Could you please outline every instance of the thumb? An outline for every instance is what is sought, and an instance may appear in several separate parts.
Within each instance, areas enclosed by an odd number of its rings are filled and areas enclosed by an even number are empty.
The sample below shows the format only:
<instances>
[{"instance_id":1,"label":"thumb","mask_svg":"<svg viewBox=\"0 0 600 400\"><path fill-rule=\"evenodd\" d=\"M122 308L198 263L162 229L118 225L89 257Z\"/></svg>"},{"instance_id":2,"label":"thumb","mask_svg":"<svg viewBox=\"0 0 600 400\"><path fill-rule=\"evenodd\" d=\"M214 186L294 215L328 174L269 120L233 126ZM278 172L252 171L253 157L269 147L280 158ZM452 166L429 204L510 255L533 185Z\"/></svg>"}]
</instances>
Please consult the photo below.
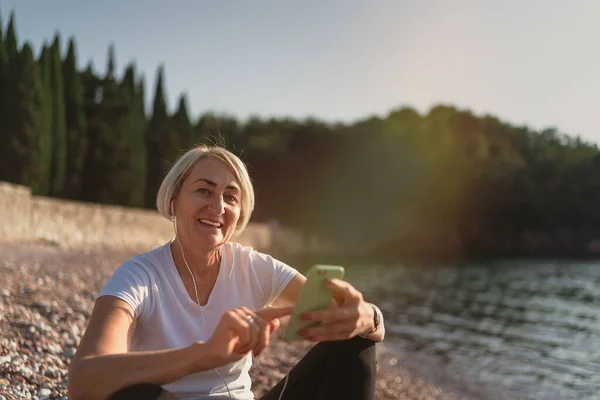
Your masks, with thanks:
<instances>
[{"instance_id":1,"label":"thumb","mask_svg":"<svg viewBox=\"0 0 600 400\"><path fill-rule=\"evenodd\" d=\"M269 325L271 332L275 332L280 326L281 324L280 320L276 318L276 319L271 320L269 323Z\"/></svg>"},{"instance_id":2,"label":"thumb","mask_svg":"<svg viewBox=\"0 0 600 400\"><path fill-rule=\"evenodd\" d=\"M266 321L270 321L274 319L286 316L291 314L293 310L293 305L288 307L281 307L277 308L269 307L256 311L256 314L262 318Z\"/></svg>"}]
</instances>

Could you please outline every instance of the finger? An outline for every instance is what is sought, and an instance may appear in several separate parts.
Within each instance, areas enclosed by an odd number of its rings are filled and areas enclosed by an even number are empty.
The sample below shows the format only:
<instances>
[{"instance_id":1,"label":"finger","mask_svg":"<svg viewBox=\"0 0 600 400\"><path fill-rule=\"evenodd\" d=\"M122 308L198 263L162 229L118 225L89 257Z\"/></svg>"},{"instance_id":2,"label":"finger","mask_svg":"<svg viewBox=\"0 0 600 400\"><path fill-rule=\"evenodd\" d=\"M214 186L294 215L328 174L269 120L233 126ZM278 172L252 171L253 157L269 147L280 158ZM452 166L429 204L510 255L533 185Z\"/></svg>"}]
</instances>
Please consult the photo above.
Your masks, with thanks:
<instances>
[{"instance_id":1,"label":"finger","mask_svg":"<svg viewBox=\"0 0 600 400\"><path fill-rule=\"evenodd\" d=\"M230 330L239 338L237 342L235 347L236 351L242 353L241 349L245 348L250 340L250 334L249 329L248 322L244 320L244 317L240 315L239 311L236 309L228 312L226 314L229 321L228 325Z\"/></svg>"},{"instance_id":2,"label":"finger","mask_svg":"<svg viewBox=\"0 0 600 400\"><path fill-rule=\"evenodd\" d=\"M354 322L345 322L336 324L324 325L305 327L299 330L298 334L308 340L332 340L336 338L340 338L347 339L353 337L357 331L357 324Z\"/></svg>"},{"instance_id":3,"label":"finger","mask_svg":"<svg viewBox=\"0 0 600 400\"><path fill-rule=\"evenodd\" d=\"M255 352L255 349L260 346L260 342L262 334L261 332L263 331L266 325L265 321L258 315L253 311L246 307L241 307L246 313L246 320L250 328L252 339L248 345L248 351Z\"/></svg>"},{"instance_id":4,"label":"finger","mask_svg":"<svg viewBox=\"0 0 600 400\"><path fill-rule=\"evenodd\" d=\"M355 307L338 307L322 310L316 310L303 313L300 317L302 321L320 322L323 324L327 324L332 322L336 322L348 320L358 320L360 316L359 310Z\"/></svg>"},{"instance_id":5,"label":"finger","mask_svg":"<svg viewBox=\"0 0 600 400\"><path fill-rule=\"evenodd\" d=\"M259 317L253 312L246 307L241 307L236 310L239 316L243 319L244 323L249 335L249 340L245 345L241 347L241 351L245 353L255 348L260 336L260 328L256 320Z\"/></svg>"},{"instance_id":6,"label":"finger","mask_svg":"<svg viewBox=\"0 0 600 400\"><path fill-rule=\"evenodd\" d=\"M308 340L317 342L318 341L343 340L356 336L361 330L357 321L347 321L340 323L335 323L324 325L314 325L305 327L299 330L299 335Z\"/></svg>"},{"instance_id":7,"label":"finger","mask_svg":"<svg viewBox=\"0 0 600 400\"><path fill-rule=\"evenodd\" d=\"M266 332L269 323L260 316L246 307L242 307L242 309L247 315L252 317L248 322L252 331L252 340L249 344L248 349L253 351L253 355L258 355L266 346L268 340L267 336L270 334Z\"/></svg>"},{"instance_id":8,"label":"finger","mask_svg":"<svg viewBox=\"0 0 600 400\"><path fill-rule=\"evenodd\" d=\"M270 321L276 318L280 318L291 314L293 310L293 306L288 307L269 307L261 309L255 312L258 315L266 321Z\"/></svg>"},{"instance_id":9,"label":"finger","mask_svg":"<svg viewBox=\"0 0 600 400\"><path fill-rule=\"evenodd\" d=\"M260 317L256 317L261 320L261 328L259 332L259 337L256 345L253 350L253 353L255 357L261 354L262 351L269 346L272 331L271 328L271 324L263 320Z\"/></svg>"},{"instance_id":10,"label":"finger","mask_svg":"<svg viewBox=\"0 0 600 400\"><path fill-rule=\"evenodd\" d=\"M252 316L253 320L250 324L253 331L253 340L250 344L249 347L252 351L255 357L256 356L261 353L268 345L270 341L270 327L269 323L260 316L254 312L244 307L241 309L249 315Z\"/></svg>"},{"instance_id":11,"label":"finger","mask_svg":"<svg viewBox=\"0 0 600 400\"><path fill-rule=\"evenodd\" d=\"M269 307L256 311L254 314L260 327L258 339L258 343L253 350L254 355L257 356L270 344L271 333L275 332L280 327L281 323L279 319L281 317L289 315L293 310L293 306L289 307L285 307L275 308Z\"/></svg>"},{"instance_id":12,"label":"finger","mask_svg":"<svg viewBox=\"0 0 600 400\"><path fill-rule=\"evenodd\" d=\"M345 281L335 278L331 278L326 280L326 287L330 289L333 293L336 299L343 304L347 303L349 301L355 301L353 302L361 301L363 298L362 293L356 289L349 283Z\"/></svg>"},{"instance_id":13,"label":"finger","mask_svg":"<svg viewBox=\"0 0 600 400\"><path fill-rule=\"evenodd\" d=\"M281 323L279 319L274 319L270 321L269 320L270 331L271 333L276 331L280 327Z\"/></svg>"}]
</instances>

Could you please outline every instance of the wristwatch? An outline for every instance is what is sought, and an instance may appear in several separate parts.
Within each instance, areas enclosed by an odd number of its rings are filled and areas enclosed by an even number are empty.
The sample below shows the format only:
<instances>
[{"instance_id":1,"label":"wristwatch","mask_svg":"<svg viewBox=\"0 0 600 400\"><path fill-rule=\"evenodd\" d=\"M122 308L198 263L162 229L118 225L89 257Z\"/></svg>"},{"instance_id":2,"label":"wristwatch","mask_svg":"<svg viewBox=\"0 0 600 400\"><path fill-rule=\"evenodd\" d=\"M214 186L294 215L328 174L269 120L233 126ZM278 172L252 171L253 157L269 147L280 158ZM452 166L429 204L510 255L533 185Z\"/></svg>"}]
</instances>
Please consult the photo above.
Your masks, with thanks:
<instances>
[{"instance_id":1,"label":"wristwatch","mask_svg":"<svg viewBox=\"0 0 600 400\"><path fill-rule=\"evenodd\" d=\"M374 305L372 305L372 306L374 313L373 321L374 325L374 328L370 331L366 333L361 334L358 336L365 338L365 336L370 334L378 330L381 324L382 314L378 307Z\"/></svg>"}]
</instances>

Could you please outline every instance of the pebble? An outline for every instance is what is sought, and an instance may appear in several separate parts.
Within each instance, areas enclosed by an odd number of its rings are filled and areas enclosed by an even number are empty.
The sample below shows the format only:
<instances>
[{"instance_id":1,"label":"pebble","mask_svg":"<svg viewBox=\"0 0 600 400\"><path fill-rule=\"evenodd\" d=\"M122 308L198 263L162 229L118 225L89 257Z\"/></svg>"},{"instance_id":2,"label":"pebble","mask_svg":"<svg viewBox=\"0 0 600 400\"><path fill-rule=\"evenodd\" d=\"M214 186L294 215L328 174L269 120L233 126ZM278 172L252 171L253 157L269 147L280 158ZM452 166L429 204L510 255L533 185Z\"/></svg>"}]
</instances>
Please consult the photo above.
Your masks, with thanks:
<instances>
[{"instance_id":1,"label":"pebble","mask_svg":"<svg viewBox=\"0 0 600 400\"><path fill-rule=\"evenodd\" d=\"M46 388L42 388L38 390L37 395L38 396L40 400L45 399L46 399L50 396L52 392L50 389Z\"/></svg>"},{"instance_id":2,"label":"pebble","mask_svg":"<svg viewBox=\"0 0 600 400\"><path fill-rule=\"evenodd\" d=\"M62 353L64 357L69 358L69 359L74 357L75 353L76 353L76 349L72 347L71 347L67 349Z\"/></svg>"},{"instance_id":3,"label":"pebble","mask_svg":"<svg viewBox=\"0 0 600 400\"><path fill-rule=\"evenodd\" d=\"M56 344L50 344L48 347L48 351L53 354L58 354L62 352L62 348L60 345Z\"/></svg>"},{"instance_id":4,"label":"pebble","mask_svg":"<svg viewBox=\"0 0 600 400\"><path fill-rule=\"evenodd\" d=\"M79 327L76 325L72 325L70 328L70 330L72 337L77 338L79 336L80 332Z\"/></svg>"}]
</instances>

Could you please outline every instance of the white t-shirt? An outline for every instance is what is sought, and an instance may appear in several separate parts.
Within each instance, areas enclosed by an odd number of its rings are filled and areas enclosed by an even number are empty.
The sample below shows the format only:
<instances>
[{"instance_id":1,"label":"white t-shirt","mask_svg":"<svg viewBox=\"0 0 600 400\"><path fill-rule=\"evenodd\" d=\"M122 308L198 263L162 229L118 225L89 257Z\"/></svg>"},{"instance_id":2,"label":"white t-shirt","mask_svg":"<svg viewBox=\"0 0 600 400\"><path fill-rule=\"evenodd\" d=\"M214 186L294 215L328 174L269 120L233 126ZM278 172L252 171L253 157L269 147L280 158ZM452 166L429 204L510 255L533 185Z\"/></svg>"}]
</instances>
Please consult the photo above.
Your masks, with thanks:
<instances>
[{"instance_id":1,"label":"white t-shirt","mask_svg":"<svg viewBox=\"0 0 600 400\"><path fill-rule=\"evenodd\" d=\"M240 306L245 306L253 310L257 310L273 303L298 271L270 256L233 242L223 245L221 265L215 285L206 305L201 307L190 298L177 271L169 242L148 252L132 257L117 268L97 297L112 295L124 300L133 308L137 321L137 326L131 342L131 351L144 351L185 347L197 341L206 341L212 334L224 312ZM230 398L221 378L214 370L199 372L162 386L185 400ZM250 353L240 361L217 368L225 381L234 399L255 399L251 390L251 379L248 372L252 364L252 358Z\"/></svg>"}]
</instances>

